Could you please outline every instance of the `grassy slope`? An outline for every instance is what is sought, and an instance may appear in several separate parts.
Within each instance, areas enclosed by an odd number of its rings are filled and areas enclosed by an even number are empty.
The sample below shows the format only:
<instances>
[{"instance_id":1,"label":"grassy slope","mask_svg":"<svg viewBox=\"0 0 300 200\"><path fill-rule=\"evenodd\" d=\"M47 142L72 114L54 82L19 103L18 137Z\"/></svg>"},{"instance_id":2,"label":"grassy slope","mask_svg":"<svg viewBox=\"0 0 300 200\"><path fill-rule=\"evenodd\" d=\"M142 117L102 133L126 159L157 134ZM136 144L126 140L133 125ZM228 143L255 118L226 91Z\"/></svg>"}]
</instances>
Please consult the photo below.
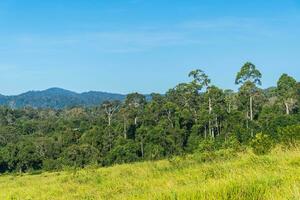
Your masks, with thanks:
<instances>
[{"instance_id":1,"label":"grassy slope","mask_svg":"<svg viewBox=\"0 0 300 200\"><path fill-rule=\"evenodd\" d=\"M109 168L105 168L95 169L91 168L75 172L69 171L57 173L45 173L38 175L29 175L17 176L5 175L0 177L0 199L18 199L22 200L31 199L43 200L47 199L52 200L66 199L70 200L79 199L91 200L96 199L206 199L291 199L300 200L300 150L295 150L287 152L277 151L267 156L258 157L251 154L241 154L230 160L226 160L209 163L203 163L199 162L194 158L189 158L182 160L176 159L171 162L167 161L147 162L128 165L122 165Z\"/></svg>"}]
</instances>

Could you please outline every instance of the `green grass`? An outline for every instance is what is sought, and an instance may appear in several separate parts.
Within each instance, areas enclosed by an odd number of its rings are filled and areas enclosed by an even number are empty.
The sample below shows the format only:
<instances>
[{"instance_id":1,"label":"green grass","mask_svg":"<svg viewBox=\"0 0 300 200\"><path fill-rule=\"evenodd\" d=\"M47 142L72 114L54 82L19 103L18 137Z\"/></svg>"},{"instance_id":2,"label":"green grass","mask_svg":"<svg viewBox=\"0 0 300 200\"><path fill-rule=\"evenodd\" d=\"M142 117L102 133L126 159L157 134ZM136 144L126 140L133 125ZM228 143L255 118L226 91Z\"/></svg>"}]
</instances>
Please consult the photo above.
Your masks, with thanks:
<instances>
[{"instance_id":1,"label":"green grass","mask_svg":"<svg viewBox=\"0 0 300 200\"><path fill-rule=\"evenodd\" d=\"M207 200L214 199L243 200L241 199L261 200L266 199L270 200L277 199L300 200L300 150L282 151L278 149L267 156L256 156L250 153L245 153L234 156L230 158L222 156L214 162L201 163L199 156L190 156L186 158L177 158L169 160L122 165L106 168L92 168L76 171L67 171L55 173L44 173L36 175L25 174L21 176L13 175L6 175L0 176L0 200L28 200L32 199L41 200L72 200L117 199L119 200L126 199L203 199Z\"/></svg>"}]
</instances>

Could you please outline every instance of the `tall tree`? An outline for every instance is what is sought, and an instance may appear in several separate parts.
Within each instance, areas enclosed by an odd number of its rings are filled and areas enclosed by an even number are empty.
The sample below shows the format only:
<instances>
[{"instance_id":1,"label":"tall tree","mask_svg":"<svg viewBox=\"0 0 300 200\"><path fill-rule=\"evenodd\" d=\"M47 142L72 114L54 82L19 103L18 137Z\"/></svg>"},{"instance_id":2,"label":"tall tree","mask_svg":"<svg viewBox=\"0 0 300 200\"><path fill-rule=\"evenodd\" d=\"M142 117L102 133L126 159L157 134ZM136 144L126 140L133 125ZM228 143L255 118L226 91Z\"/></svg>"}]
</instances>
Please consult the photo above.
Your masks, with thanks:
<instances>
[{"instance_id":1,"label":"tall tree","mask_svg":"<svg viewBox=\"0 0 300 200\"><path fill-rule=\"evenodd\" d=\"M198 88L198 91L202 90L205 86L206 89L210 87L209 86L211 82L211 81L208 76L209 75L206 75L204 71L200 69L195 69L197 70L194 70L189 73L189 77L193 78L192 84L194 85L197 90Z\"/></svg>"},{"instance_id":2,"label":"tall tree","mask_svg":"<svg viewBox=\"0 0 300 200\"><path fill-rule=\"evenodd\" d=\"M123 123L123 133L124 139L127 139L127 132L128 126L127 128L128 120L128 115L129 115L125 106L124 104L120 109L119 113L120 113Z\"/></svg>"},{"instance_id":3,"label":"tall tree","mask_svg":"<svg viewBox=\"0 0 300 200\"><path fill-rule=\"evenodd\" d=\"M146 104L146 99L144 95L137 93L133 93L128 95L127 96L125 102L125 106L127 107L129 112L130 112L134 119L134 122L135 126L136 126L138 122L138 118L140 115L143 109Z\"/></svg>"},{"instance_id":4,"label":"tall tree","mask_svg":"<svg viewBox=\"0 0 300 200\"><path fill-rule=\"evenodd\" d=\"M163 109L165 116L166 114L167 119L169 122L171 127L174 128L175 124L175 123L174 119L179 109L176 104L175 104L171 102L167 102L163 105Z\"/></svg>"},{"instance_id":5,"label":"tall tree","mask_svg":"<svg viewBox=\"0 0 300 200\"><path fill-rule=\"evenodd\" d=\"M248 62L244 64L241 69L237 74L235 82L235 84L239 85L242 84L244 89L246 90L249 95L248 97L249 99L250 120L253 121L253 97L257 89L257 85L261 85L261 81L262 75L255 65L249 62Z\"/></svg>"},{"instance_id":6,"label":"tall tree","mask_svg":"<svg viewBox=\"0 0 300 200\"><path fill-rule=\"evenodd\" d=\"M103 102L102 107L103 108L105 113L107 117L108 122L108 126L112 126L111 125L112 118L116 111L119 109L121 102L116 100L117 101L107 101Z\"/></svg>"},{"instance_id":7,"label":"tall tree","mask_svg":"<svg viewBox=\"0 0 300 200\"><path fill-rule=\"evenodd\" d=\"M234 106L236 95L233 90L227 89L228 90L224 90L225 100L227 113L229 113L230 114L232 110L234 107Z\"/></svg>"},{"instance_id":8,"label":"tall tree","mask_svg":"<svg viewBox=\"0 0 300 200\"><path fill-rule=\"evenodd\" d=\"M148 132L148 128L144 126L141 126L138 130L137 128L136 140L140 145L140 149L142 158L144 158L145 150L144 152L145 143Z\"/></svg>"},{"instance_id":9,"label":"tall tree","mask_svg":"<svg viewBox=\"0 0 300 200\"><path fill-rule=\"evenodd\" d=\"M286 74L283 74L280 78L277 83L277 89L279 98L283 103L285 107L286 116L287 115L289 115L293 107L296 103L297 93L297 81L292 77Z\"/></svg>"},{"instance_id":10,"label":"tall tree","mask_svg":"<svg viewBox=\"0 0 300 200\"><path fill-rule=\"evenodd\" d=\"M209 95L210 91L210 87L211 81L208 76L204 71L200 69L195 69L197 70L194 70L189 73L189 77L192 77L193 79L194 80L190 83L193 85L198 89L198 93L199 92L204 88L205 89L208 96L208 106L209 120L208 125L211 137L212 135L213 137L213 131L211 123L211 116L213 109L211 96Z\"/></svg>"},{"instance_id":11,"label":"tall tree","mask_svg":"<svg viewBox=\"0 0 300 200\"><path fill-rule=\"evenodd\" d=\"M206 100L208 99L210 105L209 114L209 125L210 135L213 139L216 136L221 134L221 122L226 112L226 108L224 92L220 89L215 86L211 86L209 89L209 93L208 91L204 96L204 97Z\"/></svg>"}]
</instances>

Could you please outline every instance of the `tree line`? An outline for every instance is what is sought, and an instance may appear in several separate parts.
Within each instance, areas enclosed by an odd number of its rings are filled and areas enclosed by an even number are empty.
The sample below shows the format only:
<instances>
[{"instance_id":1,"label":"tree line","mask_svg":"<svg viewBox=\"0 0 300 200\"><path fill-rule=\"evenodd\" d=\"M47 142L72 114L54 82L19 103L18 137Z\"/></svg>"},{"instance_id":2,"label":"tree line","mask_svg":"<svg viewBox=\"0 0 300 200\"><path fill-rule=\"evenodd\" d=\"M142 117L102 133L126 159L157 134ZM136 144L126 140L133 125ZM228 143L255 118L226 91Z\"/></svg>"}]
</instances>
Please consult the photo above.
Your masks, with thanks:
<instances>
[{"instance_id":1,"label":"tree line","mask_svg":"<svg viewBox=\"0 0 300 200\"><path fill-rule=\"evenodd\" d=\"M103 166L147 160L154 160L201 151L208 145L216 149L229 148L233 149L252 147L255 153L266 153L275 144L283 142L287 145L294 145L299 141L300 133L300 115L299 111L300 93L300 83L287 74L283 74L279 79L276 87L261 90L262 74L253 63L246 62L236 76L235 83L240 89L236 92L228 89L224 90L214 86L206 72L199 69L189 72L190 82L179 84L164 94L151 94L151 100L147 101L144 95L136 93L129 94L124 102L116 101L106 101L96 107L77 107L59 110L51 109L35 109L31 108L13 109L6 107L0 107L0 172L23 172L35 170L59 170L65 167L84 167L88 165L96 165Z\"/></svg>"}]
</instances>

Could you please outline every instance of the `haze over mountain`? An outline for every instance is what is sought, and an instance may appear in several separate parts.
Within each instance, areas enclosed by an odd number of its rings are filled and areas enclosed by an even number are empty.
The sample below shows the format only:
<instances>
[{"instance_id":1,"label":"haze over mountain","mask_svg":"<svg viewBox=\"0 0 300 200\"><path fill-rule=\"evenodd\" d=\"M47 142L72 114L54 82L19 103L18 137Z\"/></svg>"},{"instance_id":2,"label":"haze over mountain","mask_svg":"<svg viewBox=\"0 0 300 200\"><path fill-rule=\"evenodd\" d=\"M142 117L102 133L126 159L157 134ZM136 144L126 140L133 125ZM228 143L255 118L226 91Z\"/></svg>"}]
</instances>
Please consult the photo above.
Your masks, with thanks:
<instances>
[{"instance_id":1,"label":"haze over mountain","mask_svg":"<svg viewBox=\"0 0 300 200\"><path fill-rule=\"evenodd\" d=\"M126 95L94 91L86 92L82 93L78 93L71 91L59 88L51 88L46 90L40 91L31 91L18 95L8 96L0 95L0 105L8 106L14 108L30 107L37 108L47 108L60 109L75 106L95 106L100 104L106 100L119 100L121 101L125 99Z\"/></svg>"}]
</instances>

